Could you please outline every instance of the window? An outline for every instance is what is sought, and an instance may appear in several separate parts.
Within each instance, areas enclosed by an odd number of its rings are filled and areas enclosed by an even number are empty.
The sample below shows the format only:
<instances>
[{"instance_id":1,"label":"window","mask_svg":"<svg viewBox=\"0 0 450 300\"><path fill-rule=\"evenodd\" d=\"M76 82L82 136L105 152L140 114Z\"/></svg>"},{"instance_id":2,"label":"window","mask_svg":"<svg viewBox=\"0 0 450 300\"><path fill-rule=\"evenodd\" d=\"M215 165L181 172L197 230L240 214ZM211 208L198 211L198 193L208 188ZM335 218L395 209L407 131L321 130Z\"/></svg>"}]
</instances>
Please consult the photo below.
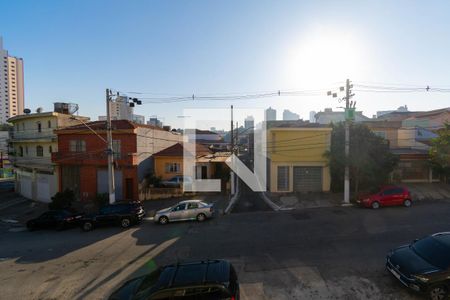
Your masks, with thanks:
<instances>
[{"instance_id":1,"label":"window","mask_svg":"<svg viewBox=\"0 0 450 300\"><path fill-rule=\"evenodd\" d=\"M23 157L23 148L21 145L19 148L19 156L22 157Z\"/></svg>"},{"instance_id":2,"label":"window","mask_svg":"<svg viewBox=\"0 0 450 300\"><path fill-rule=\"evenodd\" d=\"M40 122L37 122L37 126L38 132L42 132L42 127Z\"/></svg>"},{"instance_id":3,"label":"window","mask_svg":"<svg viewBox=\"0 0 450 300\"><path fill-rule=\"evenodd\" d=\"M173 211L178 211L185 210L186 206L186 204L180 204L174 208L173 207Z\"/></svg>"},{"instance_id":4,"label":"window","mask_svg":"<svg viewBox=\"0 0 450 300\"><path fill-rule=\"evenodd\" d=\"M278 166L277 171L277 190L280 191L288 191L289 189L289 166Z\"/></svg>"},{"instance_id":5,"label":"window","mask_svg":"<svg viewBox=\"0 0 450 300\"><path fill-rule=\"evenodd\" d=\"M189 203L188 204L188 209L197 209L199 207L198 204L199 203L191 202Z\"/></svg>"},{"instance_id":6,"label":"window","mask_svg":"<svg viewBox=\"0 0 450 300\"><path fill-rule=\"evenodd\" d=\"M39 145L40 146L36 146L36 156L42 157L43 155L43 147Z\"/></svg>"},{"instance_id":7,"label":"window","mask_svg":"<svg viewBox=\"0 0 450 300\"><path fill-rule=\"evenodd\" d=\"M51 128L51 121L49 119L47 123L48 124L48 128Z\"/></svg>"},{"instance_id":8,"label":"window","mask_svg":"<svg viewBox=\"0 0 450 300\"><path fill-rule=\"evenodd\" d=\"M86 152L86 144L84 140L71 140L70 143L70 151L73 152Z\"/></svg>"},{"instance_id":9,"label":"window","mask_svg":"<svg viewBox=\"0 0 450 300\"><path fill-rule=\"evenodd\" d=\"M25 154L28 155L28 146L25 146Z\"/></svg>"},{"instance_id":10,"label":"window","mask_svg":"<svg viewBox=\"0 0 450 300\"><path fill-rule=\"evenodd\" d=\"M165 168L166 173L179 173L181 172L181 168L180 163L166 163Z\"/></svg>"},{"instance_id":11,"label":"window","mask_svg":"<svg viewBox=\"0 0 450 300\"><path fill-rule=\"evenodd\" d=\"M373 133L378 136L383 138L386 139L386 132L382 131L374 131Z\"/></svg>"},{"instance_id":12,"label":"window","mask_svg":"<svg viewBox=\"0 0 450 300\"><path fill-rule=\"evenodd\" d=\"M52 146L49 146L49 152L51 155L52 151Z\"/></svg>"},{"instance_id":13,"label":"window","mask_svg":"<svg viewBox=\"0 0 450 300\"><path fill-rule=\"evenodd\" d=\"M121 141L119 140L113 140L113 149L114 159L120 159L121 157Z\"/></svg>"}]
</instances>

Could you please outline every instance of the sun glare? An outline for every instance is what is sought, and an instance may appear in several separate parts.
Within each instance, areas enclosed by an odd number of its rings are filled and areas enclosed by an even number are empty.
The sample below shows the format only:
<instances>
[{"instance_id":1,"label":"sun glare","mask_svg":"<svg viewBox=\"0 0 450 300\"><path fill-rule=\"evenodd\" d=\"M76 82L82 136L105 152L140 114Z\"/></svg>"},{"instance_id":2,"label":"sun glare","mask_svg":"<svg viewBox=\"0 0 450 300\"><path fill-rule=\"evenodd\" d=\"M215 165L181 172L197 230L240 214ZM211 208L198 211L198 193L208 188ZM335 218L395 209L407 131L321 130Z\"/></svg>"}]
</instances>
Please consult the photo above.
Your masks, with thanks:
<instances>
[{"instance_id":1,"label":"sun glare","mask_svg":"<svg viewBox=\"0 0 450 300\"><path fill-rule=\"evenodd\" d=\"M348 77L361 76L363 69L368 63L362 59L363 54L361 42L352 37L353 36L325 33L317 33L301 40L298 44L294 44L288 51L285 74L286 78L286 82L289 86L314 87L322 87L335 82L342 82Z\"/></svg>"}]
</instances>

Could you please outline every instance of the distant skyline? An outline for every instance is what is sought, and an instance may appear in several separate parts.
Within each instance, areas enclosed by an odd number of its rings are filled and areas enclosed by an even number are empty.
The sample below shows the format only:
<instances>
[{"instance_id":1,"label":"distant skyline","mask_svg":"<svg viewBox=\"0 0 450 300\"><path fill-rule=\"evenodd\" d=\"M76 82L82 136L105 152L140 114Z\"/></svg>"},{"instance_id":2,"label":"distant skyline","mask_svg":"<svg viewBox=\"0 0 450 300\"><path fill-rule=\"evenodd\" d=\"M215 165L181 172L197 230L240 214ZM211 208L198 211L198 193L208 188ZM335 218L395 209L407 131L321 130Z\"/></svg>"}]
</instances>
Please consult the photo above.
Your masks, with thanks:
<instances>
[{"instance_id":1,"label":"distant skyline","mask_svg":"<svg viewBox=\"0 0 450 300\"><path fill-rule=\"evenodd\" d=\"M427 3L420 1L242 1L117 1L113 0L81 1L2 1L2 16L0 20L0 35L7 50L24 60L25 88L25 106L33 111L39 106L51 111L54 101L73 102L80 105L80 115L85 115L94 120L105 113L105 88L126 92L146 92L145 97L157 97L169 95L202 95L275 91L324 89L315 96L276 97L234 101L189 101L177 103L147 104L135 107L134 114L157 117L173 127L182 127L183 108L225 108L234 105L236 120L243 124L248 113L240 115L239 108L274 108L280 113L286 108L308 121L310 111L321 111L328 107L336 110L343 105L334 98L326 96L326 89L340 87L348 77L356 83L367 83L375 85L395 84L450 88L450 39L449 1L435 1ZM450 93L393 92L389 93L365 92L355 89L356 108L370 117L378 111L393 110L406 104L411 111L436 109L449 106Z\"/></svg>"}]
</instances>

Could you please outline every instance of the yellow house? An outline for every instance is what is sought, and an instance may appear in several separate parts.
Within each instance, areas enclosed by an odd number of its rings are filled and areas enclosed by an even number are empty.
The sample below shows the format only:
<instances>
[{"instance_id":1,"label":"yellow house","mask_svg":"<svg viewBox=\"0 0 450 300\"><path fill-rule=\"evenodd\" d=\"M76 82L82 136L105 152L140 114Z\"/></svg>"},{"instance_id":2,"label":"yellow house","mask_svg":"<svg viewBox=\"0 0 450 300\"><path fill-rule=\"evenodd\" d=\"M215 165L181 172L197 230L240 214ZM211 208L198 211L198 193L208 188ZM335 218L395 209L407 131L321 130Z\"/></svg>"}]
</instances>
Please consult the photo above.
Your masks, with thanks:
<instances>
[{"instance_id":1,"label":"yellow house","mask_svg":"<svg viewBox=\"0 0 450 300\"><path fill-rule=\"evenodd\" d=\"M331 137L331 128L327 126L314 123L308 123L297 121L293 122L273 121L267 123L267 146L268 164L270 177L269 182L269 188L270 192L326 192L330 191L330 173L324 153L330 149Z\"/></svg>"},{"instance_id":2,"label":"yellow house","mask_svg":"<svg viewBox=\"0 0 450 300\"><path fill-rule=\"evenodd\" d=\"M183 158L184 150L183 146L179 142L165 149L154 154L154 167L155 175L162 178L163 180L167 180L177 175L183 175ZM196 163L196 177L200 179L207 179L212 178L214 171L212 164L204 163ZM200 144L196 144L196 156L199 157L209 154L210 152L208 148Z\"/></svg>"}]
</instances>

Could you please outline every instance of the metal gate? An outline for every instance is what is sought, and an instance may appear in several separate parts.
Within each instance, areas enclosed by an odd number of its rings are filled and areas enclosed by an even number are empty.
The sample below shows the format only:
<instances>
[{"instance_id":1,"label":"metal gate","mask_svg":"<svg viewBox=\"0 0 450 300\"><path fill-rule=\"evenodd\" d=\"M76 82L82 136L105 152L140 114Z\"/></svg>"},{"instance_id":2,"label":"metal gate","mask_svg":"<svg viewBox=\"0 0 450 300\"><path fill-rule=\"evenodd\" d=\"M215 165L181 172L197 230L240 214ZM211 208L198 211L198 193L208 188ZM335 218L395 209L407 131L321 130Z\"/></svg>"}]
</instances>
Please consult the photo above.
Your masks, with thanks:
<instances>
[{"instance_id":1,"label":"metal gate","mask_svg":"<svg viewBox=\"0 0 450 300\"><path fill-rule=\"evenodd\" d=\"M97 193L99 194L108 193L108 170L106 169L100 169L98 170L97 171ZM122 171L118 170L114 170L115 192L115 196L116 200L123 200L122 185Z\"/></svg>"},{"instance_id":2,"label":"metal gate","mask_svg":"<svg viewBox=\"0 0 450 300\"><path fill-rule=\"evenodd\" d=\"M322 167L293 167L293 188L294 192L317 192L322 191Z\"/></svg>"}]
</instances>

